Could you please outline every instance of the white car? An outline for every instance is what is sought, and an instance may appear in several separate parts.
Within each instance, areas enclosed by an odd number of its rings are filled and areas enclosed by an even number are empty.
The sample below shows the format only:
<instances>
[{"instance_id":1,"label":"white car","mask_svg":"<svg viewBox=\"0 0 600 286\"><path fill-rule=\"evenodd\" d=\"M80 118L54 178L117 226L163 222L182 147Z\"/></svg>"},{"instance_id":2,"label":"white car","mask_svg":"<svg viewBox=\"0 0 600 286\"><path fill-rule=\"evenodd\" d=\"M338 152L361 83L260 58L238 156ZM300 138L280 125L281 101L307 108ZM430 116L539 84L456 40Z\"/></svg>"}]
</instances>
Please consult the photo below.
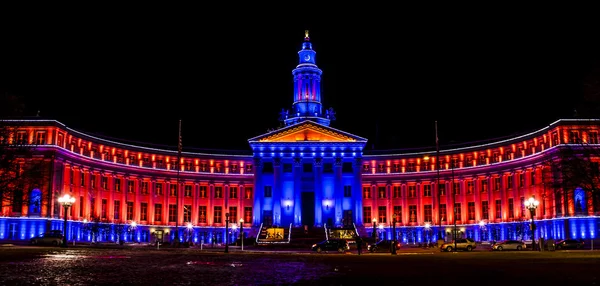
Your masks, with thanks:
<instances>
[{"instance_id":1,"label":"white car","mask_svg":"<svg viewBox=\"0 0 600 286\"><path fill-rule=\"evenodd\" d=\"M460 250L471 251L476 248L477 244L476 243L473 239L469 238L465 238L463 239L456 239L456 244L454 241L445 243L441 245L440 250L450 252L456 249L456 250Z\"/></svg>"},{"instance_id":2,"label":"white car","mask_svg":"<svg viewBox=\"0 0 600 286\"><path fill-rule=\"evenodd\" d=\"M507 250L522 250L526 248L526 244L524 242L516 240L502 240L504 241L499 241L493 244L492 246L492 250L500 251Z\"/></svg>"}]
</instances>

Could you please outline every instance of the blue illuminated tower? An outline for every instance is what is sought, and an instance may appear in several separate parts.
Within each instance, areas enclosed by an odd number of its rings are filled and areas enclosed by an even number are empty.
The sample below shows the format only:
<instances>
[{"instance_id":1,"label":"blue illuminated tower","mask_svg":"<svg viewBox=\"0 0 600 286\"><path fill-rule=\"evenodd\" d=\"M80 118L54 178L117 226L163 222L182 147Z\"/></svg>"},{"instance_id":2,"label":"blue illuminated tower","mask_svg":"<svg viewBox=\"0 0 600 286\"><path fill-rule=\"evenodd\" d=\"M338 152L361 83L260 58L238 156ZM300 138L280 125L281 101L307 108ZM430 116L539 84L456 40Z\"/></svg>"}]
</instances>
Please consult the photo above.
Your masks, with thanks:
<instances>
[{"instance_id":1,"label":"blue illuminated tower","mask_svg":"<svg viewBox=\"0 0 600 286\"><path fill-rule=\"evenodd\" d=\"M321 80L322 70L317 67L316 62L316 53L312 48L307 29L302 47L298 53L299 57L299 63L296 68L292 71L294 83L293 103L291 112L287 111L282 111L280 120L284 121L286 126L291 125L306 120L314 121L326 126L329 126L331 120L335 120L333 109L331 108L324 112L321 101Z\"/></svg>"}]
</instances>

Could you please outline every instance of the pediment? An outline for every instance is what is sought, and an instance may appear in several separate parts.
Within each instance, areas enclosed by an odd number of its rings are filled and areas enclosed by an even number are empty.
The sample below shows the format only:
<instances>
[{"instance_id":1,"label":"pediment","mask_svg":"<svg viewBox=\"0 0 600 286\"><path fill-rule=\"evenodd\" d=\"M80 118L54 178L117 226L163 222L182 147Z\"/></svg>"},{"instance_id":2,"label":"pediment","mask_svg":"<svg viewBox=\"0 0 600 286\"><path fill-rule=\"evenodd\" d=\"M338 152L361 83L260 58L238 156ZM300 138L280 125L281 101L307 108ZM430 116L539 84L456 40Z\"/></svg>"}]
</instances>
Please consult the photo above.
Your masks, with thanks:
<instances>
[{"instance_id":1,"label":"pediment","mask_svg":"<svg viewBox=\"0 0 600 286\"><path fill-rule=\"evenodd\" d=\"M250 139L251 142L331 142L351 142L366 141L366 139L323 125L310 121L306 121L300 123L282 128L254 138Z\"/></svg>"}]
</instances>

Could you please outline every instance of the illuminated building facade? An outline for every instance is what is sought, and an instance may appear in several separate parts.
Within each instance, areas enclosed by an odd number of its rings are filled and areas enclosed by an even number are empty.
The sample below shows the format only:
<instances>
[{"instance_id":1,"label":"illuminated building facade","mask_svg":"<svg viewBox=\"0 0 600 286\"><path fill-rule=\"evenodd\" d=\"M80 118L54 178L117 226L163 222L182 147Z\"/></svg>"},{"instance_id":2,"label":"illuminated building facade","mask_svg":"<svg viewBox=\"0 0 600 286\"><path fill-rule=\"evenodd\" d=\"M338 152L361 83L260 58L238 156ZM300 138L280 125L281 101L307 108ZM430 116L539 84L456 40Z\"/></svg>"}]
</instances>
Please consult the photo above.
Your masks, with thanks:
<instances>
[{"instance_id":1,"label":"illuminated building facade","mask_svg":"<svg viewBox=\"0 0 600 286\"><path fill-rule=\"evenodd\" d=\"M323 109L320 87L322 71L317 67L310 39L306 33L299 55L299 65L292 71L294 86L292 110L282 110L280 117L283 127L248 140L250 149L247 154L182 152L181 158L176 150L164 150L115 142L74 130L57 121L36 119L2 120L5 126L15 127L14 137L2 139L5 144L21 144L33 147L38 159L49 162L49 181L27 189L27 202L3 207L0 214L0 240L25 240L50 229L62 229L62 211L57 199L65 192L75 197L77 202L69 209L67 236L69 241L91 241L90 224L98 223L107 227L96 239L100 241L115 241L120 234L116 229L125 226L125 241L150 242L154 239L173 240L175 227L179 226L180 240L207 243L224 242L226 213L232 226L243 224L246 237L256 236L262 225L297 226L353 226L365 237L376 231L380 237L392 238L392 220L395 213L397 235L405 243L451 239L453 231L476 240L527 239L532 236L528 224L530 217L524 202L533 196L541 203L533 216L537 225L535 237L554 238L595 238L600 220L598 202L593 202L590 191L581 188L559 193L548 179L549 162L562 159L556 154L565 149L598 151L599 120L567 119L559 120L540 130L509 139L481 145L435 151L384 153L364 150L367 139L330 127L335 115L333 109ZM596 155L590 160L599 161Z\"/></svg>"}]
</instances>

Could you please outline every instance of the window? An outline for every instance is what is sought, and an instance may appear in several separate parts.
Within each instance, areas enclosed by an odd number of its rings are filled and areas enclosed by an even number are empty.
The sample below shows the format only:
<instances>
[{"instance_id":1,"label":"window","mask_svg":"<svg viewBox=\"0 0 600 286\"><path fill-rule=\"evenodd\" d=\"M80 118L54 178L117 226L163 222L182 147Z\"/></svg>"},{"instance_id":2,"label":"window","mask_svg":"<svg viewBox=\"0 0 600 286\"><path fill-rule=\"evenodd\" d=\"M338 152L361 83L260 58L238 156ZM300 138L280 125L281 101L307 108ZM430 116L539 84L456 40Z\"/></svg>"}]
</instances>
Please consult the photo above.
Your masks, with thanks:
<instances>
[{"instance_id":1,"label":"window","mask_svg":"<svg viewBox=\"0 0 600 286\"><path fill-rule=\"evenodd\" d=\"M120 202L121 201L118 200L114 201L114 207L113 205L114 211L114 216L113 214L114 220L120 220L120 208L121 210Z\"/></svg>"},{"instance_id":2,"label":"window","mask_svg":"<svg viewBox=\"0 0 600 286\"><path fill-rule=\"evenodd\" d=\"M84 187L85 185L85 174L82 170L80 173L80 186Z\"/></svg>"},{"instance_id":3,"label":"window","mask_svg":"<svg viewBox=\"0 0 600 286\"><path fill-rule=\"evenodd\" d=\"M462 221L462 216L461 203L456 203L454 204L455 212L455 221Z\"/></svg>"},{"instance_id":4,"label":"window","mask_svg":"<svg viewBox=\"0 0 600 286\"><path fill-rule=\"evenodd\" d=\"M198 223L206 223L207 221L207 217L206 219L207 213L207 206L199 206L199 210Z\"/></svg>"},{"instance_id":5,"label":"window","mask_svg":"<svg viewBox=\"0 0 600 286\"><path fill-rule=\"evenodd\" d=\"M154 206L155 211L154 215L155 217L155 221L160 222L162 221L162 204L155 204L155 208Z\"/></svg>"},{"instance_id":6,"label":"window","mask_svg":"<svg viewBox=\"0 0 600 286\"><path fill-rule=\"evenodd\" d=\"M394 186L393 187L393 198L400 198L401 196L401 186L396 186L398 185Z\"/></svg>"},{"instance_id":7,"label":"window","mask_svg":"<svg viewBox=\"0 0 600 286\"><path fill-rule=\"evenodd\" d=\"M363 198L365 198L370 199L371 197L370 187L363 187Z\"/></svg>"},{"instance_id":8,"label":"window","mask_svg":"<svg viewBox=\"0 0 600 286\"><path fill-rule=\"evenodd\" d=\"M245 195L245 199L252 199L253 193L252 195L253 191L252 187L245 187L244 190Z\"/></svg>"},{"instance_id":9,"label":"window","mask_svg":"<svg viewBox=\"0 0 600 286\"><path fill-rule=\"evenodd\" d=\"M252 207L244 207L244 221L245 223L249 223L252 222Z\"/></svg>"},{"instance_id":10,"label":"window","mask_svg":"<svg viewBox=\"0 0 600 286\"><path fill-rule=\"evenodd\" d=\"M333 173L333 164L331 163L324 163L323 166L323 173Z\"/></svg>"},{"instance_id":11,"label":"window","mask_svg":"<svg viewBox=\"0 0 600 286\"><path fill-rule=\"evenodd\" d=\"M396 213L396 220L398 223L402 223L402 206L393 206L393 211L395 215Z\"/></svg>"},{"instance_id":12,"label":"window","mask_svg":"<svg viewBox=\"0 0 600 286\"><path fill-rule=\"evenodd\" d=\"M588 143L591 144L598 144L598 132L597 132L591 131L593 132L589 132L589 136Z\"/></svg>"},{"instance_id":13,"label":"window","mask_svg":"<svg viewBox=\"0 0 600 286\"><path fill-rule=\"evenodd\" d=\"M82 217L83 217L84 202L84 198L85 197L81 196L79 198L79 216Z\"/></svg>"},{"instance_id":14,"label":"window","mask_svg":"<svg viewBox=\"0 0 600 286\"><path fill-rule=\"evenodd\" d=\"M460 193L460 183L458 182L453 182L453 194L455 195L459 195Z\"/></svg>"},{"instance_id":15,"label":"window","mask_svg":"<svg viewBox=\"0 0 600 286\"><path fill-rule=\"evenodd\" d=\"M272 197L272 187L270 186L264 186L264 197Z\"/></svg>"},{"instance_id":16,"label":"window","mask_svg":"<svg viewBox=\"0 0 600 286\"><path fill-rule=\"evenodd\" d=\"M446 221L447 219L446 204L440 204L439 207L439 211L440 221Z\"/></svg>"},{"instance_id":17,"label":"window","mask_svg":"<svg viewBox=\"0 0 600 286\"><path fill-rule=\"evenodd\" d=\"M178 189L177 191L178 184L176 183L171 183L170 185L169 192L169 196L177 196L177 193Z\"/></svg>"},{"instance_id":18,"label":"window","mask_svg":"<svg viewBox=\"0 0 600 286\"><path fill-rule=\"evenodd\" d=\"M25 131L20 131L18 132L17 133L17 138L16 140L17 144L26 144L28 143L26 137L27 139L27 135Z\"/></svg>"},{"instance_id":19,"label":"window","mask_svg":"<svg viewBox=\"0 0 600 286\"><path fill-rule=\"evenodd\" d=\"M292 173L293 169L292 164L290 163L284 163L283 166L283 172L286 173Z\"/></svg>"},{"instance_id":20,"label":"window","mask_svg":"<svg viewBox=\"0 0 600 286\"><path fill-rule=\"evenodd\" d=\"M552 139L553 145L558 145L559 143L559 137L557 131L554 131L552 134Z\"/></svg>"},{"instance_id":21,"label":"window","mask_svg":"<svg viewBox=\"0 0 600 286\"><path fill-rule=\"evenodd\" d=\"M95 189L96 187L96 176L92 173L90 173L90 188Z\"/></svg>"},{"instance_id":22,"label":"window","mask_svg":"<svg viewBox=\"0 0 600 286\"><path fill-rule=\"evenodd\" d=\"M101 217L102 219L106 219L107 217L107 201L106 199L102 199L101 212Z\"/></svg>"},{"instance_id":23,"label":"window","mask_svg":"<svg viewBox=\"0 0 600 286\"><path fill-rule=\"evenodd\" d=\"M176 222L177 217L176 216L176 210L177 212L176 205L174 204L169 204L168 215L169 216L168 219L169 222Z\"/></svg>"},{"instance_id":24,"label":"window","mask_svg":"<svg viewBox=\"0 0 600 286\"><path fill-rule=\"evenodd\" d=\"M304 163L303 166L303 172L306 173L311 173L313 170L313 164L308 163Z\"/></svg>"},{"instance_id":25,"label":"window","mask_svg":"<svg viewBox=\"0 0 600 286\"><path fill-rule=\"evenodd\" d=\"M474 190L474 184L473 180L468 180L467 183L467 188L466 190L467 194L473 194Z\"/></svg>"},{"instance_id":26,"label":"window","mask_svg":"<svg viewBox=\"0 0 600 286\"><path fill-rule=\"evenodd\" d=\"M514 218L514 205L513 198L509 198L508 201L508 218Z\"/></svg>"},{"instance_id":27,"label":"window","mask_svg":"<svg viewBox=\"0 0 600 286\"><path fill-rule=\"evenodd\" d=\"M223 198L222 187L220 186L215 186L214 188L215 198Z\"/></svg>"},{"instance_id":28,"label":"window","mask_svg":"<svg viewBox=\"0 0 600 286\"><path fill-rule=\"evenodd\" d=\"M69 169L69 182L71 185L74 184L74 171L71 167L71 169Z\"/></svg>"},{"instance_id":29,"label":"window","mask_svg":"<svg viewBox=\"0 0 600 286\"><path fill-rule=\"evenodd\" d=\"M494 187L494 191L498 191L500 190L500 186L501 178L499 177L494 177L493 180Z\"/></svg>"},{"instance_id":30,"label":"window","mask_svg":"<svg viewBox=\"0 0 600 286\"><path fill-rule=\"evenodd\" d=\"M156 187L155 185L156 191L156 195L163 195L163 183L156 183Z\"/></svg>"},{"instance_id":31,"label":"window","mask_svg":"<svg viewBox=\"0 0 600 286\"><path fill-rule=\"evenodd\" d=\"M214 209L214 223L222 223L222 207L220 206L215 206Z\"/></svg>"},{"instance_id":32,"label":"window","mask_svg":"<svg viewBox=\"0 0 600 286\"><path fill-rule=\"evenodd\" d=\"M344 188L344 197L351 197L352 195L351 186L349 185L345 185Z\"/></svg>"},{"instance_id":33,"label":"window","mask_svg":"<svg viewBox=\"0 0 600 286\"><path fill-rule=\"evenodd\" d=\"M131 180L129 180L127 181L128 185L128 192L130 193L134 193L134 185L135 181Z\"/></svg>"},{"instance_id":34,"label":"window","mask_svg":"<svg viewBox=\"0 0 600 286\"><path fill-rule=\"evenodd\" d=\"M273 163L271 162L264 162L263 164L262 173L273 173Z\"/></svg>"},{"instance_id":35,"label":"window","mask_svg":"<svg viewBox=\"0 0 600 286\"><path fill-rule=\"evenodd\" d=\"M475 203L473 202L468 202L468 220L475 220Z\"/></svg>"},{"instance_id":36,"label":"window","mask_svg":"<svg viewBox=\"0 0 600 286\"><path fill-rule=\"evenodd\" d=\"M132 202L127 202L127 220L133 220L133 213L134 209L133 211L134 203Z\"/></svg>"},{"instance_id":37,"label":"window","mask_svg":"<svg viewBox=\"0 0 600 286\"><path fill-rule=\"evenodd\" d=\"M481 193L487 193L488 189L488 180L486 177L485 179L481 179L480 182Z\"/></svg>"},{"instance_id":38,"label":"window","mask_svg":"<svg viewBox=\"0 0 600 286\"><path fill-rule=\"evenodd\" d=\"M378 209L378 222L381 223L386 223L386 206L379 206Z\"/></svg>"},{"instance_id":39,"label":"window","mask_svg":"<svg viewBox=\"0 0 600 286\"><path fill-rule=\"evenodd\" d=\"M372 218L371 207L365 206L364 208L363 206L363 210L364 220L366 222L372 222Z\"/></svg>"},{"instance_id":40,"label":"window","mask_svg":"<svg viewBox=\"0 0 600 286\"><path fill-rule=\"evenodd\" d=\"M146 202L142 202L141 204L140 215L140 220L143 221L147 221L147 217L148 205Z\"/></svg>"},{"instance_id":41,"label":"window","mask_svg":"<svg viewBox=\"0 0 600 286\"><path fill-rule=\"evenodd\" d=\"M342 172L345 173L353 173L353 166L351 162L343 162L342 167Z\"/></svg>"},{"instance_id":42,"label":"window","mask_svg":"<svg viewBox=\"0 0 600 286\"><path fill-rule=\"evenodd\" d=\"M205 185L199 187L199 197L202 198L207 198L207 186L203 186Z\"/></svg>"},{"instance_id":43,"label":"window","mask_svg":"<svg viewBox=\"0 0 600 286\"><path fill-rule=\"evenodd\" d=\"M525 206L525 199L524 197L520 197L521 209L521 216L524 217L526 213L525 211L526 207Z\"/></svg>"},{"instance_id":44,"label":"window","mask_svg":"<svg viewBox=\"0 0 600 286\"><path fill-rule=\"evenodd\" d=\"M183 208L183 221L186 222L191 222L191 219L192 205L184 205Z\"/></svg>"},{"instance_id":45,"label":"window","mask_svg":"<svg viewBox=\"0 0 600 286\"><path fill-rule=\"evenodd\" d=\"M438 187L439 195L441 196L445 196L445 183L440 183L439 185L438 183Z\"/></svg>"},{"instance_id":46,"label":"window","mask_svg":"<svg viewBox=\"0 0 600 286\"><path fill-rule=\"evenodd\" d=\"M386 198L386 188L385 186L381 187L382 186L378 187L378 198Z\"/></svg>"},{"instance_id":47,"label":"window","mask_svg":"<svg viewBox=\"0 0 600 286\"><path fill-rule=\"evenodd\" d=\"M502 213L501 204L501 200L496 200L495 203L495 215L496 219L502 219Z\"/></svg>"},{"instance_id":48,"label":"window","mask_svg":"<svg viewBox=\"0 0 600 286\"><path fill-rule=\"evenodd\" d=\"M424 221L427 222L431 222L432 220L432 205L424 205Z\"/></svg>"},{"instance_id":49,"label":"window","mask_svg":"<svg viewBox=\"0 0 600 286\"><path fill-rule=\"evenodd\" d=\"M482 219L485 220L489 219L489 210L488 201L482 201L482 205L481 203L482 209Z\"/></svg>"},{"instance_id":50,"label":"window","mask_svg":"<svg viewBox=\"0 0 600 286\"><path fill-rule=\"evenodd\" d=\"M409 222L412 223L416 223L417 221L417 206L415 205L410 205L409 208Z\"/></svg>"},{"instance_id":51,"label":"window","mask_svg":"<svg viewBox=\"0 0 600 286\"><path fill-rule=\"evenodd\" d=\"M238 222L237 215L237 207L229 207L229 219L230 223L236 223Z\"/></svg>"},{"instance_id":52,"label":"window","mask_svg":"<svg viewBox=\"0 0 600 286\"><path fill-rule=\"evenodd\" d=\"M46 132L36 132L36 140L35 140L37 145L44 145L46 142Z\"/></svg>"},{"instance_id":53,"label":"window","mask_svg":"<svg viewBox=\"0 0 600 286\"><path fill-rule=\"evenodd\" d=\"M519 186L520 188L524 186L525 182L525 178L524 173L518 173Z\"/></svg>"},{"instance_id":54,"label":"window","mask_svg":"<svg viewBox=\"0 0 600 286\"><path fill-rule=\"evenodd\" d=\"M230 187L229 190L229 198L232 199L237 199L238 195L238 188L236 187Z\"/></svg>"},{"instance_id":55,"label":"window","mask_svg":"<svg viewBox=\"0 0 600 286\"><path fill-rule=\"evenodd\" d=\"M185 185L184 188L184 196L187 197L192 197L192 187L194 186L190 185Z\"/></svg>"},{"instance_id":56,"label":"window","mask_svg":"<svg viewBox=\"0 0 600 286\"><path fill-rule=\"evenodd\" d=\"M426 197L431 197L431 184L426 184L422 185L423 187L423 196Z\"/></svg>"},{"instance_id":57,"label":"window","mask_svg":"<svg viewBox=\"0 0 600 286\"><path fill-rule=\"evenodd\" d=\"M512 175L509 174L507 177L507 189L512 189L513 184Z\"/></svg>"},{"instance_id":58,"label":"window","mask_svg":"<svg viewBox=\"0 0 600 286\"><path fill-rule=\"evenodd\" d=\"M95 206L95 198L91 198L90 201L90 212L91 216L95 216L96 215L95 210L96 209Z\"/></svg>"},{"instance_id":59,"label":"window","mask_svg":"<svg viewBox=\"0 0 600 286\"><path fill-rule=\"evenodd\" d=\"M146 181L144 181L140 184L142 184L142 194L147 195L149 192L149 183Z\"/></svg>"},{"instance_id":60,"label":"window","mask_svg":"<svg viewBox=\"0 0 600 286\"><path fill-rule=\"evenodd\" d=\"M115 191L120 192L121 190L121 178L116 178L114 179L115 187Z\"/></svg>"},{"instance_id":61,"label":"window","mask_svg":"<svg viewBox=\"0 0 600 286\"><path fill-rule=\"evenodd\" d=\"M408 188L408 196L409 198L413 198L416 197L416 186L414 185L409 185Z\"/></svg>"},{"instance_id":62,"label":"window","mask_svg":"<svg viewBox=\"0 0 600 286\"><path fill-rule=\"evenodd\" d=\"M531 185L535 185L535 170L533 170L529 173L530 175L530 183Z\"/></svg>"}]
</instances>

